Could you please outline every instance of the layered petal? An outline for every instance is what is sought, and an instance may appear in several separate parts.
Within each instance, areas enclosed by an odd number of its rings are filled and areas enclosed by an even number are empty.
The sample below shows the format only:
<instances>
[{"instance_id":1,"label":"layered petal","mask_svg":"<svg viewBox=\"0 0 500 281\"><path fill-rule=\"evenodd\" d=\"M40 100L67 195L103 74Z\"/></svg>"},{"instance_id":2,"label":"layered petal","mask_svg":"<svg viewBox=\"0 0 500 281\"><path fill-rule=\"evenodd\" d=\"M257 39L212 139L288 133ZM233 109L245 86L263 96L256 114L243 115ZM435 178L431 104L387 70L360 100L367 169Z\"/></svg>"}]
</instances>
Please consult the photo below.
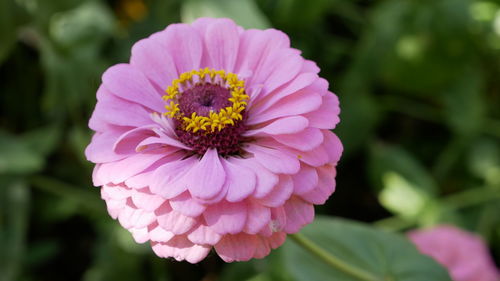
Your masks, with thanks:
<instances>
[{"instance_id":1,"label":"layered petal","mask_svg":"<svg viewBox=\"0 0 500 281\"><path fill-rule=\"evenodd\" d=\"M226 19L218 19L207 26L204 35L204 40L206 48L207 60L207 65L216 69L223 69L232 72L234 69L238 53L239 45L239 33L237 27L232 20Z\"/></svg>"},{"instance_id":2,"label":"layered petal","mask_svg":"<svg viewBox=\"0 0 500 281\"><path fill-rule=\"evenodd\" d=\"M226 180L226 173L217 153L216 149L209 149L204 155L200 161L194 165L188 173L185 178L186 183L191 194L197 198L206 199L213 198L221 191L222 187Z\"/></svg>"},{"instance_id":3,"label":"layered petal","mask_svg":"<svg viewBox=\"0 0 500 281\"><path fill-rule=\"evenodd\" d=\"M238 233L242 231L245 225L247 217L247 207L245 202L232 203L223 201L215 205L209 206L203 214L205 220L207 225L215 232L221 234L234 234Z\"/></svg>"},{"instance_id":4,"label":"layered petal","mask_svg":"<svg viewBox=\"0 0 500 281\"><path fill-rule=\"evenodd\" d=\"M155 89L143 73L127 64L118 64L108 69L103 75L102 79L104 87L110 92L118 97L157 112L162 112L165 104L161 97L160 93Z\"/></svg>"},{"instance_id":5,"label":"layered petal","mask_svg":"<svg viewBox=\"0 0 500 281\"><path fill-rule=\"evenodd\" d=\"M211 247L206 245L201 245L195 244L191 242L184 236L177 236L164 243L162 242L153 242L151 243L153 251L160 257L169 258L173 258L179 261L185 260L191 263L197 263L206 257L210 251Z\"/></svg>"}]
</instances>

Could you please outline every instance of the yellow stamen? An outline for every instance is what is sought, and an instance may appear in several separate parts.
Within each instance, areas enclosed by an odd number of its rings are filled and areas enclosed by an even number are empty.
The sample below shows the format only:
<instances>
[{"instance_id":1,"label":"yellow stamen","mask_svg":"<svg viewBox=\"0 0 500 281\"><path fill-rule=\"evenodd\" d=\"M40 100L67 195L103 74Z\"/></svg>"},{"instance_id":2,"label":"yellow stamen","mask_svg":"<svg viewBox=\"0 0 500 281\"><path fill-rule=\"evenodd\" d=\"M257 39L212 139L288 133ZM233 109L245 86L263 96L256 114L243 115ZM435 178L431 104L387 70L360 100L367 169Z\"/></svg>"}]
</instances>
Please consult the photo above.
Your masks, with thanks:
<instances>
[{"instance_id":1,"label":"yellow stamen","mask_svg":"<svg viewBox=\"0 0 500 281\"><path fill-rule=\"evenodd\" d=\"M162 98L170 103L164 107L168 110L164 114L172 118L175 118L183 122L183 129L195 133L199 131L215 132L216 128L219 132L227 125L235 125L235 121L242 120L243 117L241 113L246 108L249 97L245 92L244 88L245 84L244 80L239 80L237 75L223 70L218 70L206 68L202 69L189 71L181 74L178 79L174 79L171 85L166 88L166 94ZM183 85L187 82L193 82L194 76L198 77L199 82L204 82L207 74L213 84L219 76L221 85L227 87L231 95L229 99L232 105L221 109L217 112L210 111L209 116L199 116L194 111L190 117L185 117L180 111L178 102L178 98L181 93L179 86Z\"/></svg>"}]
</instances>

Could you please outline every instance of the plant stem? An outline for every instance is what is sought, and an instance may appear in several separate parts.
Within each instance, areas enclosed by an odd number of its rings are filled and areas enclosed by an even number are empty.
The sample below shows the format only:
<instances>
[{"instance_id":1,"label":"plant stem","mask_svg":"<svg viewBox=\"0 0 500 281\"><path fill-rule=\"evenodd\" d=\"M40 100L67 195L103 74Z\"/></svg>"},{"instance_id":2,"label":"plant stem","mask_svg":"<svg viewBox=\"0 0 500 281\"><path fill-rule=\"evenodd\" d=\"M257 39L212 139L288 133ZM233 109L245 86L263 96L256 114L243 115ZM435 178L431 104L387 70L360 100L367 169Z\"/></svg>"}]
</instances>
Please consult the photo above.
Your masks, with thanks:
<instances>
[{"instance_id":1,"label":"plant stem","mask_svg":"<svg viewBox=\"0 0 500 281\"><path fill-rule=\"evenodd\" d=\"M442 201L453 209L458 209L467 207L488 202L500 199L500 191L497 189L485 187L480 187L466 190L447 196Z\"/></svg>"},{"instance_id":2,"label":"plant stem","mask_svg":"<svg viewBox=\"0 0 500 281\"><path fill-rule=\"evenodd\" d=\"M371 281L376 281L381 280L369 272L362 269L358 268L343 261L339 258L335 256L321 248L316 244L305 236L299 233L295 233L288 236L296 243L312 254L316 256L324 262L338 270L343 272L360 280Z\"/></svg>"},{"instance_id":3,"label":"plant stem","mask_svg":"<svg viewBox=\"0 0 500 281\"><path fill-rule=\"evenodd\" d=\"M496 189L483 187L476 188L465 190L442 198L440 202L447 206L450 209L454 210L489 202L497 200L500 200L500 191ZM399 231L414 226L418 222L415 220L410 220L402 218L398 216L393 216L372 223L377 227L383 228L390 231Z\"/></svg>"}]
</instances>

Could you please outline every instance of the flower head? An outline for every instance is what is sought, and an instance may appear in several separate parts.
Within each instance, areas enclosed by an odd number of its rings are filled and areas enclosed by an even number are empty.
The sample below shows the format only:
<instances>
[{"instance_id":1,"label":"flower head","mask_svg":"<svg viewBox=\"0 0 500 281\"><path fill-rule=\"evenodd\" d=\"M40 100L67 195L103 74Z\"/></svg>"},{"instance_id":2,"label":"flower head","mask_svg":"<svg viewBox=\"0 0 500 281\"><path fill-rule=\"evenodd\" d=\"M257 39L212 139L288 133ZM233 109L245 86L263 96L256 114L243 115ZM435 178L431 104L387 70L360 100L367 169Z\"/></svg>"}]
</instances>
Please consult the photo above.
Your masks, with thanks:
<instances>
[{"instance_id":1,"label":"flower head","mask_svg":"<svg viewBox=\"0 0 500 281\"><path fill-rule=\"evenodd\" d=\"M283 243L287 233L294 233L314 219L314 204L322 204L334 192L336 167L342 151L340 140L330 131L339 122L338 98L328 90L328 82L318 76L319 69L316 64L301 57L300 52L291 48L287 35L277 30L245 30L228 19L201 18L191 24L174 24L133 45L130 63L112 66L103 74L102 83L97 93L97 104L88 125L96 132L86 151L87 159L96 164L93 175L94 185L102 186L101 193L111 216L132 233L138 243L150 242L155 253L161 257L170 257L195 263L203 259L212 248L227 262L261 258Z\"/></svg>"},{"instance_id":2,"label":"flower head","mask_svg":"<svg viewBox=\"0 0 500 281\"><path fill-rule=\"evenodd\" d=\"M412 231L407 234L409 238L423 254L429 255L442 265L447 268L454 281L496 281L500 279L500 276L493 262L486 246L480 237L452 226L442 225L429 229Z\"/></svg>"}]
</instances>

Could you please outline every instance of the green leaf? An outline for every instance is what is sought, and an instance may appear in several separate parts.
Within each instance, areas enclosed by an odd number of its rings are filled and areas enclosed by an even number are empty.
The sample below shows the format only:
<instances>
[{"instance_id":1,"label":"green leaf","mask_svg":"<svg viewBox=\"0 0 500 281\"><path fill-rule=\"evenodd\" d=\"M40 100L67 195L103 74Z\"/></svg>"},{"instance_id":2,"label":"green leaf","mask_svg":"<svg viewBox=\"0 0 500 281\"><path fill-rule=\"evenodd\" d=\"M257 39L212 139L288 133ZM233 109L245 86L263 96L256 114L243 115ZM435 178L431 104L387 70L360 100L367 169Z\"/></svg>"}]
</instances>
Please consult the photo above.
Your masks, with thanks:
<instances>
[{"instance_id":1,"label":"green leaf","mask_svg":"<svg viewBox=\"0 0 500 281\"><path fill-rule=\"evenodd\" d=\"M220 281L244 280L249 280L254 278L259 275L256 270L254 260L249 262L241 263L232 263L225 266L218 279Z\"/></svg>"},{"instance_id":2,"label":"green leaf","mask_svg":"<svg viewBox=\"0 0 500 281\"><path fill-rule=\"evenodd\" d=\"M379 144L371 146L370 165L370 172L373 180L376 187L383 187L383 177L390 172L394 172L402 176L406 181L430 195L435 195L438 189L437 185L434 179L424 167L407 151L401 148Z\"/></svg>"},{"instance_id":3,"label":"green leaf","mask_svg":"<svg viewBox=\"0 0 500 281\"><path fill-rule=\"evenodd\" d=\"M469 170L475 175L480 178L484 179L489 185L494 186L500 186L500 146L498 142L492 139L488 139L484 138L477 141L472 144L469 153L468 158L468 162Z\"/></svg>"},{"instance_id":4,"label":"green leaf","mask_svg":"<svg viewBox=\"0 0 500 281\"><path fill-rule=\"evenodd\" d=\"M0 132L0 174L6 173L19 174L33 173L41 169L44 163L44 159L27 145L21 138L10 135L5 132Z\"/></svg>"},{"instance_id":5,"label":"green leaf","mask_svg":"<svg viewBox=\"0 0 500 281\"><path fill-rule=\"evenodd\" d=\"M382 205L393 213L410 218L416 218L427 206L431 199L424 191L408 181L402 176L394 172L389 172L383 175L384 188L379 194L379 199Z\"/></svg>"},{"instance_id":6,"label":"green leaf","mask_svg":"<svg viewBox=\"0 0 500 281\"><path fill-rule=\"evenodd\" d=\"M483 83L481 73L478 69L472 68L468 68L460 75L457 78L448 89L443 92L443 99L445 107L445 119L452 130L458 134L465 135L472 135L478 132L478 129L482 127L484 121L485 101L482 96L482 91Z\"/></svg>"},{"instance_id":7,"label":"green leaf","mask_svg":"<svg viewBox=\"0 0 500 281\"><path fill-rule=\"evenodd\" d=\"M232 19L237 23L245 28L257 28L262 29L270 27L269 21L267 19L260 11L254 1L250 0L241 0L237 1L229 0L209 0L205 1L197 0L184 1L181 11L181 17L183 22L191 22L200 17L227 17Z\"/></svg>"},{"instance_id":8,"label":"green leaf","mask_svg":"<svg viewBox=\"0 0 500 281\"><path fill-rule=\"evenodd\" d=\"M30 191L23 181L15 180L10 180L3 177L0 180L0 250L0 279L4 281L16 280L20 280L19 275L22 271L23 256L26 248L26 241L29 218L29 211Z\"/></svg>"},{"instance_id":9,"label":"green leaf","mask_svg":"<svg viewBox=\"0 0 500 281\"><path fill-rule=\"evenodd\" d=\"M468 8L470 4L469 0L404 1L394 0L390 1L382 1L374 11L373 37L386 52L383 58L378 65L379 69L376 73L379 81L383 81L384 86L401 93L433 98L439 95L442 89L452 83L462 67L469 65L474 58L474 52L471 48L473 40L470 36L468 21ZM383 40L389 37L393 40Z\"/></svg>"},{"instance_id":10,"label":"green leaf","mask_svg":"<svg viewBox=\"0 0 500 281\"><path fill-rule=\"evenodd\" d=\"M435 201L438 189L437 185L434 179L427 171L413 156L403 149L379 144L372 146L370 158L370 172L375 187L380 190L379 195L380 203L386 208L393 213L409 219L418 220L422 222L434 221L439 215L439 208L436 208Z\"/></svg>"},{"instance_id":11,"label":"green leaf","mask_svg":"<svg viewBox=\"0 0 500 281\"><path fill-rule=\"evenodd\" d=\"M50 33L52 38L58 43L63 46L70 46L77 47L82 44L86 44L89 42L100 41L102 37L111 33L114 27L114 19L112 14L108 7L96 1L88 1L74 9L66 12L57 13L52 16L50 22Z\"/></svg>"},{"instance_id":12,"label":"green leaf","mask_svg":"<svg viewBox=\"0 0 500 281\"><path fill-rule=\"evenodd\" d=\"M413 244L400 235L374 229L363 224L336 218L318 217L314 223L304 228L301 233L316 244L329 255L332 255L351 266L364 271L373 276L373 280L388 281L440 281L451 280L446 270L429 257L420 254ZM284 247L285 257L285 267L297 281L324 280L358 281L362 280L347 274L330 265L292 241L287 241Z\"/></svg>"},{"instance_id":13,"label":"green leaf","mask_svg":"<svg viewBox=\"0 0 500 281\"><path fill-rule=\"evenodd\" d=\"M0 36L1 40L0 49L0 65L7 57L9 53L12 49L16 41L16 31L13 10L13 1L9 0L0 1Z\"/></svg>"},{"instance_id":14,"label":"green leaf","mask_svg":"<svg viewBox=\"0 0 500 281\"><path fill-rule=\"evenodd\" d=\"M40 155L46 156L50 154L57 146L62 134L61 128L53 125L49 126L40 128L29 131L22 135L21 138L26 145L33 151Z\"/></svg>"},{"instance_id":15,"label":"green leaf","mask_svg":"<svg viewBox=\"0 0 500 281\"><path fill-rule=\"evenodd\" d=\"M82 277L82 280L87 281L96 281L119 280L128 281L141 280L145 280L144 271L140 268L145 265L141 261L141 254L126 251L121 247L120 243L117 239L115 230L119 227L115 225L109 227L104 230L104 232L99 233L98 239L94 251L94 256L91 264L86 270ZM167 262L162 260L164 268ZM162 280L158 274L157 276L158 280Z\"/></svg>"}]
</instances>

